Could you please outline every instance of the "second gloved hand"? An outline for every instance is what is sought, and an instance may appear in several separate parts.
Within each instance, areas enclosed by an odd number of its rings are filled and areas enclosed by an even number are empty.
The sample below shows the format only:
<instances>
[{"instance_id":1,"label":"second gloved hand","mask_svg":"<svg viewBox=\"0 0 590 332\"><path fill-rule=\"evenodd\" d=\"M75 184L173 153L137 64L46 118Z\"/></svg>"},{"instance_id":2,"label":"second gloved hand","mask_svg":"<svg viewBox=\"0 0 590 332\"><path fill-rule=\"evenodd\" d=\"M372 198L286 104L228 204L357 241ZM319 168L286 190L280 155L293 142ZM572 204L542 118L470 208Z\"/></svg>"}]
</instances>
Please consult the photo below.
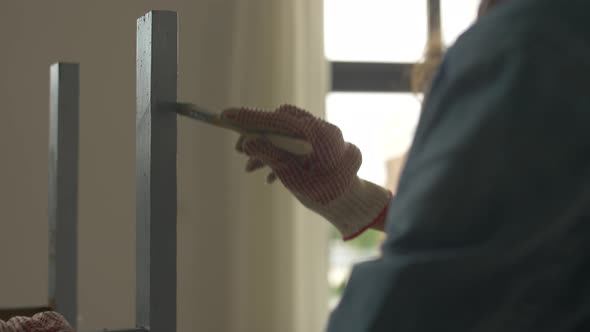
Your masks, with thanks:
<instances>
[{"instance_id":1,"label":"second gloved hand","mask_svg":"<svg viewBox=\"0 0 590 332\"><path fill-rule=\"evenodd\" d=\"M339 230L345 240L352 239L371 227L383 222L392 195L389 191L377 185L359 178L357 174L362 162L362 154L356 146L345 141L339 128L292 105L284 105L271 112L245 108L230 109L223 112L222 116L246 127L285 133L303 138L313 145L313 153L303 156L295 155L276 147L268 140L260 136L241 136L236 146L237 150L250 156L245 169L250 172L268 165L272 171L268 177L268 182L273 182L277 177L300 202L310 209L323 216Z\"/></svg>"}]
</instances>

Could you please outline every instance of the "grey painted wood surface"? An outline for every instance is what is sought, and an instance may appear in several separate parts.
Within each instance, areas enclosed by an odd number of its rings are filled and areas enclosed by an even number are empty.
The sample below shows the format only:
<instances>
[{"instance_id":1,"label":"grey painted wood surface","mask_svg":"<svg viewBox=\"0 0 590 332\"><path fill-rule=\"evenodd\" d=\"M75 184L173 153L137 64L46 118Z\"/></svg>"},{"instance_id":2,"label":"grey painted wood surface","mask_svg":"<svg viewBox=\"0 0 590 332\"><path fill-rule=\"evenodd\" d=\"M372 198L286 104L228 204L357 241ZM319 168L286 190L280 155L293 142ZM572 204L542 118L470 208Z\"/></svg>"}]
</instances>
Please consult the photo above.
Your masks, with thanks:
<instances>
[{"instance_id":1,"label":"grey painted wood surface","mask_svg":"<svg viewBox=\"0 0 590 332\"><path fill-rule=\"evenodd\" d=\"M48 194L49 224L49 303L52 308L61 314L75 327L77 319L77 212L79 137L79 65L72 63L55 63L50 68L50 89L49 172Z\"/></svg>"},{"instance_id":2,"label":"grey painted wood surface","mask_svg":"<svg viewBox=\"0 0 590 332\"><path fill-rule=\"evenodd\" d=\"M177 94L177 13L166 11L152 11L137 20L137 59L136 162L136 214L137 219L136 242L136 316L137 326L153 332L168 332L176 330L177 240L176 226L177 212L176 162L177 140L177 117L175 113L158 106L161 102L176 102Z\"/></svg>"}]
</instances>

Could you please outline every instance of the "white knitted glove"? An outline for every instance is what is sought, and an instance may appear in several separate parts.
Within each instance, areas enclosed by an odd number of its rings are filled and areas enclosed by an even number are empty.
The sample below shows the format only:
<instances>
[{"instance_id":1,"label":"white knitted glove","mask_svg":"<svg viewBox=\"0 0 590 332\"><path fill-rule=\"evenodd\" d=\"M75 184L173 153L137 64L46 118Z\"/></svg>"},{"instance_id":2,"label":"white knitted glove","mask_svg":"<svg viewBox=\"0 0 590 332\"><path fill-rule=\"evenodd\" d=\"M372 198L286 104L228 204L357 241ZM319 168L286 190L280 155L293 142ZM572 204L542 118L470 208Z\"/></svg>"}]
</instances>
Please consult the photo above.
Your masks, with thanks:
<instances>
[{"instance_id":1,"label":"white knitted glove","mask_svg":"<svg viewBox=\"0 0 590 332\"><path fill-rule=\"evenodd\" d=\"M44 312L35 315L32 317L22 317L20 316L12 318L6 322L0 320L0 332L75 332L64 318L59 314L55 312Z\"/></svg>"},{"instance_id":2,"label":"white knitted glove","mask_svg":"<svg viewBox=\"0 0 590 332\"><path fill-rule=\"evenodd\" d=\"M275 147L270 141L259 136L241 136L235 148L250 157L246 166L248 173L268 165L273 172L268 176L268 183L273 182L277 177L295 196L302 204L324 217L338 229L345 240L353 239L369 228L383 221L392 195L388 190L370 182L360 179L357 174L362 162L361 151L354 145L345 141L339 128L292 105L282 105L273 112L244 108L230 109L223 112L221 116L247 128L264 129L286 133L306 140L313 145L313 153L303 156L295 155Z\"/></svg>"}]
</instances>

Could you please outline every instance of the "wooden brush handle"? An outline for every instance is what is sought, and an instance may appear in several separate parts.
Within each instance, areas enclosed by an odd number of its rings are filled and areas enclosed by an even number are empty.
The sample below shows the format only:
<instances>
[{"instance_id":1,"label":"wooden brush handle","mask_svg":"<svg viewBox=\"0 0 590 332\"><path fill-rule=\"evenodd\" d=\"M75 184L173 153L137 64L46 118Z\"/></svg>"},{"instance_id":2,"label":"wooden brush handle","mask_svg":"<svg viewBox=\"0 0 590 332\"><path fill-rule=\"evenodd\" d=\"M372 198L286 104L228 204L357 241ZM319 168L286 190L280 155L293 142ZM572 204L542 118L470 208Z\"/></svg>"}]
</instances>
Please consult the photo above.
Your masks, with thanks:
<instances>
[{"instance_id":1,"label":"wooden brush handle","mask_svg":"<svg viewBox=\"0 0 590 332\"><path fill-rule=\"evenodd\" d=\"M272 144L281 149L296 155L304 156L313 153L313 147L311 143L301 138L291 136L285 133L271 132L263 129L255 128L246 128L241 126L233 121L220 118L217 118L215 122L211 122L212 124L232 130L244 135L250 135L261 136L271 141Z\"/></svg>"},{"instance_id":2,"label":"wooden brush handle","mask_svg":"<svg viewBox=\"0 0 590 332\"><path fill-rule=\"evenodd\" d=\"M302 139L285 136L284 135L267 133L262 135L264 137L270 140L273 145L280 149L284 150L293 154L302 156L310 154L313 152L313 148L310 142Z\"/></svg>"}]
</instances>

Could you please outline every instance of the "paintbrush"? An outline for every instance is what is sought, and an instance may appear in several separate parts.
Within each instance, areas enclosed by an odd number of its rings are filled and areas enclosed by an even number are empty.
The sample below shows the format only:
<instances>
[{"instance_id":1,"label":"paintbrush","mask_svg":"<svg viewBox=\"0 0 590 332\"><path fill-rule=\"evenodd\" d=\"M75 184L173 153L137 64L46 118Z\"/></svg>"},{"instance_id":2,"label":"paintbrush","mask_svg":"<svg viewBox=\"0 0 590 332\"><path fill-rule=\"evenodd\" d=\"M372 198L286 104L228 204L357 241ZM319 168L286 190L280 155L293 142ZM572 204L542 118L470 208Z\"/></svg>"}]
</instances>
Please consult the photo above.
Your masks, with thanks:
<instances>
[{"instance_id":1,"label":"paintbrush","mask_svg":"<svg viewBox=\"0 0 590 332\"><path fill-rule=\"evenodd\" d=\"M221 114L215 113L191 103L168 103L167 106L173 109L179 114L211 125L232 130L242 135L250 135L263 137L269 140L272 144L281 149L297 155L306 155L313 152L312 144L306 140L288 133L257 128L249 128L229 119L221 117Z\"/></svg>"}]
</instances>

